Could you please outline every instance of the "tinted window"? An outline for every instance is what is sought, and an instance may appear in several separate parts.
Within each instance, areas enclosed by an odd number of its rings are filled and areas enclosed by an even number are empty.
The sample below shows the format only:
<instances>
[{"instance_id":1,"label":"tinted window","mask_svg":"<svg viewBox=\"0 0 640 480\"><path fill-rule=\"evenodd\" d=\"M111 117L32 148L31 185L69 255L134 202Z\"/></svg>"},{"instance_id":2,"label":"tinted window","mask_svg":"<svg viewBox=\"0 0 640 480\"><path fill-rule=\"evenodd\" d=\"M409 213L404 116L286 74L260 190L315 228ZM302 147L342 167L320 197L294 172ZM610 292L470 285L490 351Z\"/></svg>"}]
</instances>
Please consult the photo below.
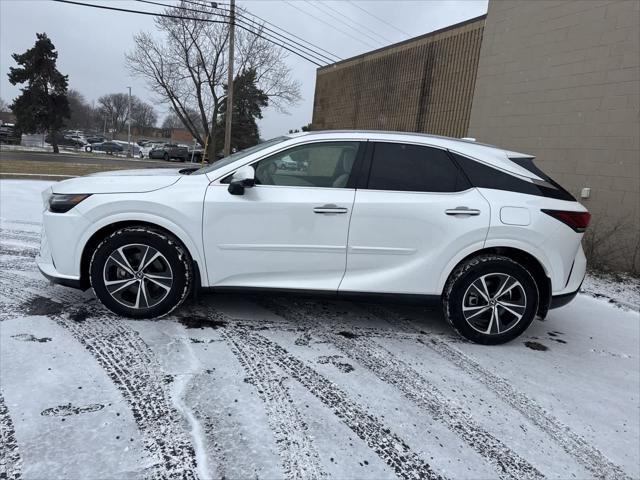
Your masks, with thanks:
<instances>
[{"instance_id":1,"label":"tinted window","mask_svg":"<svg viewBox=\"0 0 640 480\"><path fill-rule=\"evenodd\" d=\"M256 184L261 185L330 187L337 188L345 188L358 153L359 144L355 142L319 142L295 147L276 154L254 163Z\"/></svg>"},{"instance_id":2,"label":"tinted window","mask_svg":"<svg viewBox=\"0 0 640 480\"><path fill-rule=\"evenodd\" d=\"M463 174L450 158L446 151L428 147L395 143L375 143L368 185L368 189L403 191L428 192L453 192L465 190L470 186Z\"/></svg>"},{"instance_id":3,"label":"tinted window","mask_svg":"<svg viewBox=\"0 0 640 480\"><path fill-rule=\"evenodd\" d=\"M574 197L563 189L547 181L538 184L527 181L485 165L481 163L460 155L453 154L456 161L464 171L473 185L476 187L504 190L571 201L575 200ZM537 174L533 169L527 168L529 170ZM545 179L547 178L544 174L540 177Z\"/></svg>"}]
</instances>

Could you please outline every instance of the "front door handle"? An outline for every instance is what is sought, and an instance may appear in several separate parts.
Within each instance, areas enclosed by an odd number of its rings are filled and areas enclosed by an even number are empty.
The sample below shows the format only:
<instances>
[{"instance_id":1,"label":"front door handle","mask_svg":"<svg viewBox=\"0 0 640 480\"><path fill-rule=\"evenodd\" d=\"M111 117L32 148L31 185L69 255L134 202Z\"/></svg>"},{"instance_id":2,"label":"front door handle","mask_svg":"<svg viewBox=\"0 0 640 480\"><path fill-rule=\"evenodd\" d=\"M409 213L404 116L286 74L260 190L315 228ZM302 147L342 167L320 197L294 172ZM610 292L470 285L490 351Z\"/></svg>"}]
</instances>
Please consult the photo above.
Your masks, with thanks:
<instances>
[{"instance_id":1,"label":"front door handle","mask_svg":"<svg viewBox=\"0 0 640 480\"><path fill-rule=\"evenodd\" d=\"M313 209L314 213L321 214L343 214L348 212L348 208L340 207L334 204L327 204L319 207L316 207Z\"/></svg>"},{"instance_id":2,"label":"front door handle","mask_svg":"<svg viewBox=\"0 0 640 480\"><path fill-rule=\"evenodd\" d=\"M477 209L471 209L467 207L462 206L458 207L454 208L456 209L448 209L444 212L448 215L467 215L474 216L478 215L482 212L481 211Z\"/></svg>"}]
</instances>

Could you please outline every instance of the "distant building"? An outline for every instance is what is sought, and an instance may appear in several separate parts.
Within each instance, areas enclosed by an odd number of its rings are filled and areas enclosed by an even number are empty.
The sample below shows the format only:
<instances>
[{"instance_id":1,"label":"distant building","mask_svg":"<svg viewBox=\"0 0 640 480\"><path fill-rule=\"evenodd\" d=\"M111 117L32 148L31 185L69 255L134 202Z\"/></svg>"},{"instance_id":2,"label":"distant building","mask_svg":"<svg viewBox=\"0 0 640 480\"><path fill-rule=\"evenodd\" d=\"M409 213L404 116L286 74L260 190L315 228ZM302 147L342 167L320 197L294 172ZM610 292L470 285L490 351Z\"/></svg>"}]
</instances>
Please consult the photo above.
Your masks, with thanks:
<instances>
[{"instance_id":1,"label":"distant building","mask_svg":"<svg viewBox=\"0 0 640 480\"><path fill-rule=\"evenodd\" d=\"M321 68L317 72L312 128L316 130L349 128L415 131L458 137L469 136L481 141L536 155L539 166L569 189L593 214L592 224L583 242L592 263L640 272L640 21L640 1L573 0L507 1L490 0L487 15Z\"/></svg>"},{"instance_id":2,"label":"distant building","mask_svg":"<svg viewBox=\"0 0 640 480\"><path fill-rule=\"evenodd\" d=\"M0 125L5 124L15 124L16 122L16 118L14 114L12 112L8 111L4 111L0 112Z\"/></svg>"},{"instance_id":3,"label":"distant building","mask_svg":"<svg viewBox=\"0 0 640 480\"><path fill-rule=\"evenodd\" d=\"M457 137L466 135L467 130L485 20L485 15L477 18L318 69L316 81L312 126L314 130L349 128L425 132Z\"/></svg>"}]
</instances>

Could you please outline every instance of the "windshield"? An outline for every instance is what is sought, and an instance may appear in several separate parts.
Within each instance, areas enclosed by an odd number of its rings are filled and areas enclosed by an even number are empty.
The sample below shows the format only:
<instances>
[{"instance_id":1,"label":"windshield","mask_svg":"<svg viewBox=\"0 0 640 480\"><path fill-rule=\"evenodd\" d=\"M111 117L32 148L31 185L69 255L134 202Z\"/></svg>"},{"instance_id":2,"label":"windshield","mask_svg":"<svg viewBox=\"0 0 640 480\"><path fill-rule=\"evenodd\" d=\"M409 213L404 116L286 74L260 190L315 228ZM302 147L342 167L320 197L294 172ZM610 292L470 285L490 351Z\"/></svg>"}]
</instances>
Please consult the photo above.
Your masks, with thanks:
<instances>
[{"instance_id":1,"label":"windshield","mask_svg":"<svg viewBox=\"0 0 640 480\"><path fill-rule=\"evenodd\" d=\"M232 154L217 161L192 173L195 174L202 174L214 171L218 169L254 153L272 146L289 139L289 137L281 136L266 141Z\"/></svg>"}]
</instances>

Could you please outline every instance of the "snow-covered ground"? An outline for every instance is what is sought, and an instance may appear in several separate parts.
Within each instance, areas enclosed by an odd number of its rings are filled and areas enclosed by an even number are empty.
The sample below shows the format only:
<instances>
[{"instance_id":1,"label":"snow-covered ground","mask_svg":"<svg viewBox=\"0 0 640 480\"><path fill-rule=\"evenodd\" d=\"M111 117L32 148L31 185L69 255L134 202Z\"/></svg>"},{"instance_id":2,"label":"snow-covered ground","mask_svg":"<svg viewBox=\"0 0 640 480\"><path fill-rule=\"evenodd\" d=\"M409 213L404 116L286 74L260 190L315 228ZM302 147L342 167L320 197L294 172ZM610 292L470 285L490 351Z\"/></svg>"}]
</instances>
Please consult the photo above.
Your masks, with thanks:
<instances>
[{"instance_id":1,"label":"snow-covered ground","mask_svg":"<svg viewBox=\"0 0 640 480\"><path fill-rule=\"evenodd\" d=\"M32 262L39 242L42 181L0 181L0 478L50 479L195 478L503 478L639 478L640 439L640 319L637 311L583 293L567 306L551 312L545 321L536 321L524 335L506 346L486 347L463 342L453 335L437 309L292 297L236 295L206 295L159 321L131 321L116 317L101 307L91 294L47 284Z\"/></svg>"}]
</instances>

